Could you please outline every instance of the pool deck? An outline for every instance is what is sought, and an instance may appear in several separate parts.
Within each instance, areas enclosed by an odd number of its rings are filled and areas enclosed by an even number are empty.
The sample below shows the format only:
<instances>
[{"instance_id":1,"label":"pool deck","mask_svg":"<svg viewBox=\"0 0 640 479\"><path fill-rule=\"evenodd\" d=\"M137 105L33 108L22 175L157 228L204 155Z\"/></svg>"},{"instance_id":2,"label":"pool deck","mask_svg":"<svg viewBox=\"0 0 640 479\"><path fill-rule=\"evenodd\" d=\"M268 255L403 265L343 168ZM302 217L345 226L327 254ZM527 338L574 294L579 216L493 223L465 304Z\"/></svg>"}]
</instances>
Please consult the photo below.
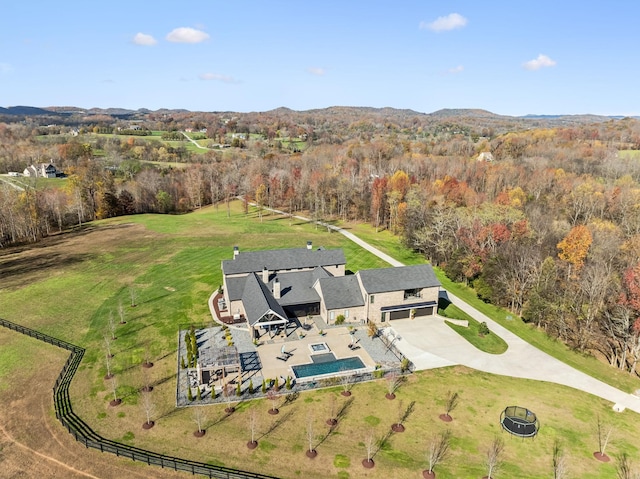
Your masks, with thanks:
<instances>
[{"instance_id":1,"label":"pool deck","mask_svg":"<svg viewBox=\"0 0 640 479\"><path fill-rule=\"evenodd\" d=\"M353 350L348 347L351 342L351 335L346 327L336 327L325 330L325 334L321 336L318 330L314 327L302 338L293 341L291 337L297 337L297 333L293 331L288 338L278 337L268 340L263 339L257 349L262 365L262 375L266 378L285 377L289 376L294 377L291 366L310 363L312 352L309 345L316 343L326 343L337 359L358 356L367 367L375 367L375 363L364 347L360 346ZM291 353L287 361L283 361L277 357L282 357L281 349L284 344L286 352Z\"/></svg>"}]
</instances>

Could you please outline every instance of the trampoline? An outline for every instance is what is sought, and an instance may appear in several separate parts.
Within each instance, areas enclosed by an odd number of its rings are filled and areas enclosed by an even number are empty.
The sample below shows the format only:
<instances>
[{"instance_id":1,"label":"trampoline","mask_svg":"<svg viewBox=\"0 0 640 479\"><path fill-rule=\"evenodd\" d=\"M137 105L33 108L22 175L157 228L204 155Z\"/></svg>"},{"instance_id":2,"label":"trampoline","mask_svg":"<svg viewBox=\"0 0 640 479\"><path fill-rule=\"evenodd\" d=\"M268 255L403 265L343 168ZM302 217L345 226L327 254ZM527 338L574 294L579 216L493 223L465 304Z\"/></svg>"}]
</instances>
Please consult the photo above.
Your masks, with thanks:
<instances>
[{"instance_id":1,"label":"trampoline","mask_svg":"<svg viewBox=\"0 0 640 479\"><path fill-rule=\"evenodd\" d=\"M517 406L509 406L502 412L500 420L503 429L516 436L524 438L527 437L534 437L537 433L539 429L539 422L535 414L531 411L525 408Z\"/></svg>"}]
</instances>

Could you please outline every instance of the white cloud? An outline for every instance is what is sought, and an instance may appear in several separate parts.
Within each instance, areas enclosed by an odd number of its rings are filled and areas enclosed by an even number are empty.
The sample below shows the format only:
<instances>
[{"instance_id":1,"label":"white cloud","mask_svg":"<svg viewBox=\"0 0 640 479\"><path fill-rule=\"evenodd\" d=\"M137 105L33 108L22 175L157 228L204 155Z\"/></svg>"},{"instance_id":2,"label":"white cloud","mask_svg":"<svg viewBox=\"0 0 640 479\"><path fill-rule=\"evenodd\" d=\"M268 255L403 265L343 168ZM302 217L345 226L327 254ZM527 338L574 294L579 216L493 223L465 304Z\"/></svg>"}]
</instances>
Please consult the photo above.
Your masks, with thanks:
<instances>
[{"instance_id":1,"label":"white cloud","mask_svg":"<svg viewBox=\"0 0 640 479\"><path fill-rule=\"evenodd\" d=\"M182 43L199 43L209 39L210 36L206 32L188 27L181 27L173 30L168 34L167 34L166 38L169 42Z\"/></svg>"},{"instance_id":2,"label":"white cloud","mask_svg":"<svg viewBox=\"0 0 640 479\"><path fill-rule=\"evenodd\" d=\"M465 17L457 13L452 13L446 16L439 17L434 21L429 23L425 22L420 22L419 27L421 29L428 29L435 32L439 32L452 30L457 28L461 28L467 25L468 21Z\"/></svg>"},{"instance_id":3,"label":"white cloud","mask_svg":"<svg viewBox=\"0 0 640 479\"><path fill-rule=\"evenodd\" d=\"M557 62L553 60L548 56L543 54L539 54L537 58L523 63L523 67L528 70L533 71L538 70L542 68L551 67L555 66Z\"/></svg>"},{"instance_id":4,"label":"white cloud","mask_svg":"<svg viewBox=\"0 0 640 479\"><path fill-rule=\"evenodd\" d=\"M9 73L13 71L13 68L11 64L5 63L0 62L0 74L5 74Z\"/></svg>"},{"instance_id":5,"label":"white cloud","mask_svg":"<svg viewBox=\"0 0 640 479\"><path fill-rule=\"evenodd\" d=\"M307 67L307 72L313 75L317 76L321 76L325 75L326 72L324 68L318 67L309 67L308 69Z\"/></svg>"},{"instance_id":6,"label":"white cloud","mask_svg":"<svg viewBox=\"0 0 640 479\"><path fill-rule=\"evenodd\" d=\"M133 38L133 43L137 45L148 46L152 46L158 43L157 42L157 41L153 36L139 32Z\"/></svg>"},{"instance_id":7,"label":"white cloud","mask_svg":"<svg viewBox=\"0 0 640 479\"><path fill-rule=\"evenodd\" d=\"M447 70L447 73L452 74L456 74L460 73L464 71L464 66L462 65L458 65L457 67L451 68Z\"/></svg>"},{"instance_id":8,"label":"white cloud","mask_svg":"<svg viewBox=\"0 0 640 479\"><path fill-rule=\"evenodd\" d=\"M199 75L199 79L206 81L220 81L224 83L233 84L241 83L238 80L230 76L214 73L204 73Z\"/></svg>"}]
</instances>

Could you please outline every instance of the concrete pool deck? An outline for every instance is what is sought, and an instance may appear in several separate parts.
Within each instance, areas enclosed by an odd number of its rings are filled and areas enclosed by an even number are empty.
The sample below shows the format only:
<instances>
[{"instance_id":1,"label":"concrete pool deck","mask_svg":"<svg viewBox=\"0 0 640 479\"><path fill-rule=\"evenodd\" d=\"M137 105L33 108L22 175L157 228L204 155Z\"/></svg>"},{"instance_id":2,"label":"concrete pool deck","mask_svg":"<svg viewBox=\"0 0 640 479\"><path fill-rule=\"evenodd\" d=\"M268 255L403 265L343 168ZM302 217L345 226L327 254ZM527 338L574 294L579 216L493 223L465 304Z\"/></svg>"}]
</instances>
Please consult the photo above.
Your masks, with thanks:
<instances>
[{"instance_id":1,"label":"concrete pool deck","mask_svg":"<svg viewBox=\"0 0 640 479\"><path fill-rule=\"evenodd\" d=\"M350 349L351 335L346 327L326 329L323 336L314 328L305 334L305 338L291 339L291 336L297 337L297 333L293 331L288 339L276 337L272 340L267 340L268 337L264 337L261 344L256 348L261 360L263 377L268 378L294 376L292 371L291 366L311 363L312 351L308 345L318 343L326 343L337 359L358 356L367 367L374 368L376 363L362 345L355 350ZM286 362L277 358L283 356L281 350L284 344L286 352L292 353Z\"/></svg>"}]
</instances>

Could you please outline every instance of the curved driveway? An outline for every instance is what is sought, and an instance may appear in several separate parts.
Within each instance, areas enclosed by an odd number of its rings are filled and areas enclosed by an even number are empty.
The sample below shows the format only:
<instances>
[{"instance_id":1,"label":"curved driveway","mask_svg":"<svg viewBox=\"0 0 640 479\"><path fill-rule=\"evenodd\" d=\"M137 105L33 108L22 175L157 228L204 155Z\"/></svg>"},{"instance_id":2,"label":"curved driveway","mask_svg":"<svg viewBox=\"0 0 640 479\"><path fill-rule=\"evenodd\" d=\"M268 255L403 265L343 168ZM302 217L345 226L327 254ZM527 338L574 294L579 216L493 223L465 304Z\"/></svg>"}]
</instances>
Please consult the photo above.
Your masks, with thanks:
<instances>
[{"instance_id":1,"label":"curved driveway","mask_svg":"<svg viewBox=\"0 0 640 479\"><path fill-rule=\"evenodd\" d=\"M575 369L531 345L453 294L447 292L450 301L479 322L486 322L490 330L498 335L508 343L508 350L500 355L484 353L473 346L444 323L444 319L440 317L418 321L412 320L396 320L382 331L388 336L395 337L395 343L399 350L411 360L417 369L427 369L455 365L461 365L495 374L552 382L574 388L597 396L612 402L614 410L621 411L626 408L640 413L640 397L624 392ZM403 266L403 264L344 229L322 222L317 223L342 234L352 241L393 266ZM305 221L313 221L300 215L293 218ZM272 210L278 214L289 215L284 211Z\"/></svg>"}]
</instances>

